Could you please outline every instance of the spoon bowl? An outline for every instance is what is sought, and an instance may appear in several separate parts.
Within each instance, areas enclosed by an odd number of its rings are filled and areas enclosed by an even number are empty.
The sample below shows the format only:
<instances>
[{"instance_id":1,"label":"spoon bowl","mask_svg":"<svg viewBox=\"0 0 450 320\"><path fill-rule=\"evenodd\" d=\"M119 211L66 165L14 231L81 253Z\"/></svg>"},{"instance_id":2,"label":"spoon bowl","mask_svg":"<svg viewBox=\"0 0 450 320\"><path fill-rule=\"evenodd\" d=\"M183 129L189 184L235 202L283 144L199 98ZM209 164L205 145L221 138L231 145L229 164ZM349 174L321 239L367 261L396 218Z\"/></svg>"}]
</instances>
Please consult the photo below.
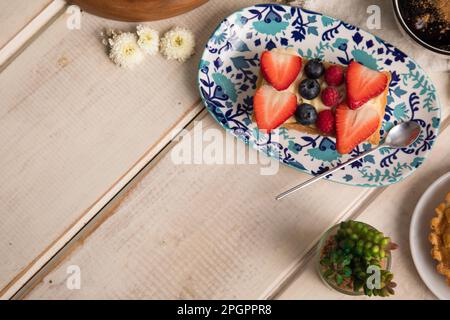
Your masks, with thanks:
<instances>
[{"instance_id":1,"label":"spoon bowl","mask_svg":"<svg viewBox=\"0 0 450 320\"><path fill-rule=\"evenodd\" d=\"M409 121L397 125L390 129L386 138L384 142L383 146L387 147L396 148L402 148L406 147L410 145L417 139L420 134L421 130L420 126L417 122L413 121Z\"/></svg>"}]
</instances>

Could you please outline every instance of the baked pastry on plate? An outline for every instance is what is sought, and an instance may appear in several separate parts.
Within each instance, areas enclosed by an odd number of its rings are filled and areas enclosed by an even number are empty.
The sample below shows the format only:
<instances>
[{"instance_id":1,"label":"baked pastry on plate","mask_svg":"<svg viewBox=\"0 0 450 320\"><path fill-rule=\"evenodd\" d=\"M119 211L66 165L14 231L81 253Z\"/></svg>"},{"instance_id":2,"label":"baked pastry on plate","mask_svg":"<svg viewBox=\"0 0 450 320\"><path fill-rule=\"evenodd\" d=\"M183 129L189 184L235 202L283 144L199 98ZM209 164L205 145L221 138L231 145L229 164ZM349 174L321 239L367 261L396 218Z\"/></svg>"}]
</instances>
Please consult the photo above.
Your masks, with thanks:
<instances>
[{"instance_id":1,"label":"baked pastry on plate","mask_svg":"<svg viewBox=\"0 0 450 320\"><path fill-rule=\"evenodd\" d=\"M447 283L450 287L450 191L446 196L445 201L443 202L435 209L436 215L431 221L431 232L429 236L429 239L432 245L432 249L431 254L433 258L438 261L437 268L436 266L438 272L447 278Z\"/></svg>"},{"instance_id":2,"label":"baked pastry on plate","mask_svg":"<svg viewBox=\"0 0 450 320\"><path fill-rule=\"evenodd\" d=\"M261 70L253 102L254 108L254 118L260 130L270 131L279 127L283 127L309 133L336 137L336 149L342 154L350 153L359 143L366 141L374 145L378 145L380 141L380 130L384 116L387 102L388 86L391 76L389 72L385 71L381 72L370 69L355 61L351 62L348 67L317 60L309 60L300 56L291 48L286 49L276 48L270 51L263 52L260 59Z\"/></svg>"}]
</instances>

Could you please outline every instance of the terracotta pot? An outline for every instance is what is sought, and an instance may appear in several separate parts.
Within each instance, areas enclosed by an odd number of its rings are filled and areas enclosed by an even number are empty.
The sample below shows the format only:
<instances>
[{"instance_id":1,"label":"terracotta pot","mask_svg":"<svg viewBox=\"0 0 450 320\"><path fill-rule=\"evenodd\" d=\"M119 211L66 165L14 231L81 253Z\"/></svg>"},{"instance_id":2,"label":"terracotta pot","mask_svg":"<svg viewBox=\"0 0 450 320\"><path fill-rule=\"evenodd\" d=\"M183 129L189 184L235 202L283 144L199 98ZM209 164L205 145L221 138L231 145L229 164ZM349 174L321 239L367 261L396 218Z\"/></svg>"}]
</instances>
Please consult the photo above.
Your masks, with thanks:
<instances>
[{"instance_id":1,"label":"terracotta pot","mask_svg":"<svg viewBox=\"0 0 450 320\"><path fill-rule=\"evenodd\" d=\"M69 0L68 3L77 5L83 10L92 14L115 20L130 21L147 21L158 20L182 14L191 10L207 2L207 0Z\"/></svg>"}]
</instances>

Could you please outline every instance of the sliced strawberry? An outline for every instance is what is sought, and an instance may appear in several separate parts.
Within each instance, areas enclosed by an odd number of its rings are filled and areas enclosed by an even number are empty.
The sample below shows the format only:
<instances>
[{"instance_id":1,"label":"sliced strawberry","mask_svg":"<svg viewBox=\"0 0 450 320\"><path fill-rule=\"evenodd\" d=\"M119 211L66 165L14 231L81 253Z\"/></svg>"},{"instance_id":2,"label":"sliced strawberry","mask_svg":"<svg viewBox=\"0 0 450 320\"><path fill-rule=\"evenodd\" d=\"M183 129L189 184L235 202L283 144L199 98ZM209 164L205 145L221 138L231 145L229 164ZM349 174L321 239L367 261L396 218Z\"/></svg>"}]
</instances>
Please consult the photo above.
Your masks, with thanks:
<instances>
[{"instance_id":1,"label":"sliced strawberry","mask_svg":"<svg viewBox=\"0 0 450 320\"><path fill-rule=\"evenodd\" d=\"M273 51L264 51L261 56L260 63L261 61L261 70L264 77L274 88L281 91L287 89L297 77L301 69L302 65L302 60L300 56L298 56L286 53Z\"/></svg>"},{"instance_id":2,"label":"sliced strawberry","mask_svg":"<svg viewBox=\"0 0 450 320\"><path fill-rule=\"evenodd\" d=\"M350 109L344 102L336 108L335 119L336 117L336 141L337 151L342 154L346 154L350 152L359 144L371 136L378 128L380 120L380 117L376 110L372 108L362 108L355 110Z\"/></svg>"},{"instance_id":3,"label":"sliced strawberry","mask_svg":"<svg viewBox=\"0 0 450 320\"><path fill-rule=\"evenodd\" d=\"M279 92L267 85L264 85L257 90L253 99L253 103L256 120L259 129L270 131L278 127L294 114L296 109L297 101L296 95L290 92Z\"/></svg>"},{"instance_id":4,"label":"sliced strawberry","mask_svg":"<svg viewBox=\"0 0 450 320\"><path fill-rule=\"evenodd\" d=\"M348 67L346 79L348 104L351 109L357 109L369 100L381 94L385 89L388 83L388 78L386 74L368 68L353 60Z\"/></svg>"}]
</instances>

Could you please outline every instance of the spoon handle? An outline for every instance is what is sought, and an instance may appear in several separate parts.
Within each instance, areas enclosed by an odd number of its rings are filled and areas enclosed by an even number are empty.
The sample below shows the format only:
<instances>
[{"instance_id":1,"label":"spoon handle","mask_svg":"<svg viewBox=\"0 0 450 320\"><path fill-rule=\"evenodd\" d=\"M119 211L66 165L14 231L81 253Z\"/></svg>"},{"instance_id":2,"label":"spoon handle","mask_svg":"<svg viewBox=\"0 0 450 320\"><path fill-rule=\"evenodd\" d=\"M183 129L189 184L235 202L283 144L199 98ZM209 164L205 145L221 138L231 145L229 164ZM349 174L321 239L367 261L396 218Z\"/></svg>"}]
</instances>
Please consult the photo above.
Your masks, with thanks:
<instances>
[{"instance_id":1,"label":"spoon handle","mask_svg":"<svg viewBox=\"0 0 450 320\"><path fill-rule=\"evenodd\" d=\"M333 168L328 170L321 174L317 175L310 179L280 194L276 197L276 200L280 200L290 194L303 188L304 188L325 177L332 173L337 171L346 166L354 162L363 158L369 154L373 152L379 148L383 146L381 144L376 147L368 150L353 158Z\"/></svg>"}]
</instances>

